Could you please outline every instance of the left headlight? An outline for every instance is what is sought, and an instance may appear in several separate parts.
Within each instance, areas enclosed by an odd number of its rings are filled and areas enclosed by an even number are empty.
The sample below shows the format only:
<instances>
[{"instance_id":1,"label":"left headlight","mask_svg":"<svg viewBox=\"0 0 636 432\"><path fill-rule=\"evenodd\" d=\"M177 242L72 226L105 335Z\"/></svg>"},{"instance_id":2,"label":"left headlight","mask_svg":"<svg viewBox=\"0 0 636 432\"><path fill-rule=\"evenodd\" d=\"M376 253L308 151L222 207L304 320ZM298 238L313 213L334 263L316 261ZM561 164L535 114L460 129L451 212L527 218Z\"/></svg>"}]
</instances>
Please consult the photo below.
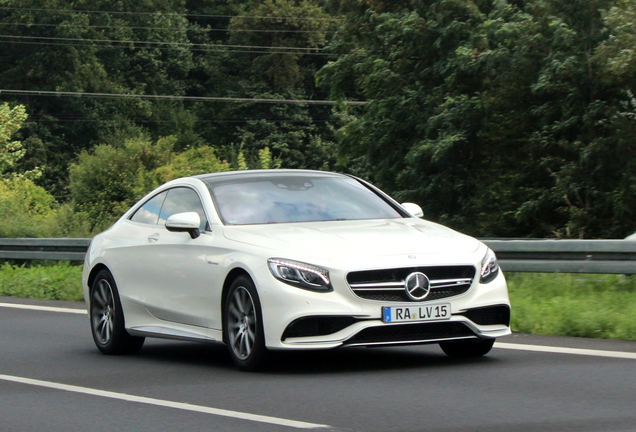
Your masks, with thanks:
<instances>
[{"instance_id":1,"label":"left headlight","mask_svg":"<svg viewBox=\"0 0 636 432\"><path fill-rule=\"evenodd\" d=\"M270 271L275 278L290 285L305 289L314 291L327 292L333 290L330 280L328 271L319 267L304 263L291 260L276 258L269 258L268 263Z\"/></svg>"},{"instance_id":2,"label":"left headlight","mask_svg":"<svg viewBox=\"0 0 636 432\"><path fill-rule=\"evenodd\" d=\"M497 259L494 252L489 249L482 260L481 267L481 272L480 283L488 283L495 279L499 272L499 267Z\"/></svg>"}]
</instances>

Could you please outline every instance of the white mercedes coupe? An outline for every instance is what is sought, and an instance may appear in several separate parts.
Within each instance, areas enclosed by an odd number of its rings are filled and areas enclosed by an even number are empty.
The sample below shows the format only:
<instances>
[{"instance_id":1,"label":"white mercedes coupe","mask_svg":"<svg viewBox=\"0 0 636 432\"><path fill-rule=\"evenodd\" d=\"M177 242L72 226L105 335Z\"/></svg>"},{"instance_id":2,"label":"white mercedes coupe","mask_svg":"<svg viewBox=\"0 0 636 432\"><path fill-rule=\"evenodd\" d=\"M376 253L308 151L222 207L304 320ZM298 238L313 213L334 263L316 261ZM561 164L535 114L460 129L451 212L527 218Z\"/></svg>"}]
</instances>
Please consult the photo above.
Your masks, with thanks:
<instances>
[{"instance_id":1,"label":"white mercedes coupe","mask_svg":"<svg viewBox=\"0 0 636 432\"><path fill-rule=\"evenodd\" d=\"M262 368L271 350L329 349L339 347L438 343L449 356L482 356L490 351L496 337L510 334L510 306L506 283L493 252L480 241L424 219L420 206L410 203L400 204L370 184L350 175L304 170L257 170L199 175L174 180L154 190L125 213L110 229L94 237L86 256L83 273L83 286L94 342L104 354L129 354L140 350L146 337L225 342L234 363L243 370Z\"/></svg>"}]
</instances>

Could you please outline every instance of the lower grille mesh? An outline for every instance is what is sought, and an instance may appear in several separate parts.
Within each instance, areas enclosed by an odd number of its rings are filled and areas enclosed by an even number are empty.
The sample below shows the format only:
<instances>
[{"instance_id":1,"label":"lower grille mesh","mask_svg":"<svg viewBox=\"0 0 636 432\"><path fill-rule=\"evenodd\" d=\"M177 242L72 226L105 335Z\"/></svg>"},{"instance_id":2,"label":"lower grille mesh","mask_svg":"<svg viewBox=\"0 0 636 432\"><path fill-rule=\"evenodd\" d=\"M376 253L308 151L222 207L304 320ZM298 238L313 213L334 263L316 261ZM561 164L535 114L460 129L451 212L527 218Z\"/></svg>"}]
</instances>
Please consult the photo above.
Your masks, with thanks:
<instances>
[{"instance_id":1,"label":"lower grille mesh","mask_svg":"<svg viewBox=\"0 0 636 432\"><path fill-rule=\"evenodd\" d=\"M282 339L284 342L287 338L302 337L321 336L335 333L357 322L358 320L352 317L326 316L315 316L313 317L305 317L295 320L288 326L283 334Z\"/></svg>"},{"instance_id":2,"label":"lower grille mesh","mask_svg":"<svg viewBox=\"0 0 636 432\"><path fill-rule=\"evenodd\" d=\"M411 342L454 338L459 337L464 337L475 336L473 332L463 324L458 322L445 322L443 323L425 323L393 325L385 325L367 328L363 330L345 342L345 345L372 343Z\"/></svg>"},{"instance_id":3,"label":"lower grille mesh","mask_svg":"<svg viewBox=\"0 0 636 432\"><path fill-rule=\"evenodd\" d=\"M509 326L510 322L510 308L506 305L495 305L497 306L492 306L470 309L464 312L458 313L479 325L504 325Z\"/></svg>"}]
</instances>

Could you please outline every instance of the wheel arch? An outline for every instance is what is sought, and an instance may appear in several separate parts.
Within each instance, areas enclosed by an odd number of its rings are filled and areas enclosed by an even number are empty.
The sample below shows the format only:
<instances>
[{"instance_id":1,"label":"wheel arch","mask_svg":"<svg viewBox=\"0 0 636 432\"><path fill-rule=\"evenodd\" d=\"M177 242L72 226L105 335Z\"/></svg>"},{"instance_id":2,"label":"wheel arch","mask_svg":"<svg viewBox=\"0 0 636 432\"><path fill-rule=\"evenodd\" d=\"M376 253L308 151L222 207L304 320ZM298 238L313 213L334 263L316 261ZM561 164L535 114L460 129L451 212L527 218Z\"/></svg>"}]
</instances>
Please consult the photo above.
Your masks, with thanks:
<instances>
[{"instance_id":1,"label":"wheel arch","mask_svg":"<svg viewBox=\"0 0 636 432\"><path fill-rule=\"evenodd\" d=\"M97 275L100 271L105 270L109 272L112 276L112 273L109 269L105 264L99 263L94 266L91 270L87 279L88 291L90 295L90 293L92 289L93 282L94 282Z\"/></svg>"},{"instance_id":2,"label":"wheel arch","mask_svg":"<svg viewBox=\"0 0 636 432\"><path fill-rule=\"evenodd\" d=\"M254 284L254 280L248 272L244 268L240 267L236 267L229 272L226 277L224 281L221 296L221 312L222 316L221 325L224 326L225 320L225 311L227 299L227 295L231 285L236 278L240 276L247 276ZM226 342L225 337L225 332L223 332L223 342Z\"/></svg>"}]
</instances>

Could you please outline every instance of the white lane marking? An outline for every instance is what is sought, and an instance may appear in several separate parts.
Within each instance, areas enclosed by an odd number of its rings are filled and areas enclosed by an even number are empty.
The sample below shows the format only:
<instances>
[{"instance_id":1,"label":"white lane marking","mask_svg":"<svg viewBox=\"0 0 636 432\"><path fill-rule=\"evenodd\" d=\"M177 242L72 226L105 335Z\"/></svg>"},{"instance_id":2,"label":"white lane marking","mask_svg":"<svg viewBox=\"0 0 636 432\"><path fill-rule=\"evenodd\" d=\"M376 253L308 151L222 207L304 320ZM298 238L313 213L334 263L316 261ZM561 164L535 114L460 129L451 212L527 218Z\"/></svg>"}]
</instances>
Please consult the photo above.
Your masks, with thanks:
<instances>
[{"instance_id":1,"label":"white lane marking","mask_svg":"<svg viewBox=\"0 0 636 432\"><path fill-rule=\"evenodd\" d=\"M7 303L0 303L0 307L31 310L64 313L82 314L87 315L87 310L77 309L65 308L42 306L30 305Z\"/></svg>"},{"instance_id":2,"label":"white lane marking","mask_svg":"<svg viewBox=\"0 0 636 432\"><path fill-rule=\"evenodd\" d=\"M165 407L232 418L295 428L304 429L329 428L332 426L304 422L273 417L246 413L209 407L138 396L71 385L7 375L0 375L0 380L72 392L131 402L139 403L156 406Z\"/></svg>"},{"instance_id":3,"label":"white lane marking","mask_svg":"<svg viewBox=\"0 0 636 432\"><path fill-rule=\"evenodd\" d=\"M571 348L548 346L531 345L506 343L496 342L494 346L496 348L541 352L581 355L617 358L636 359L636 353L615 351L594 350L588 349Z\"/></svg>"}]
</instances>

